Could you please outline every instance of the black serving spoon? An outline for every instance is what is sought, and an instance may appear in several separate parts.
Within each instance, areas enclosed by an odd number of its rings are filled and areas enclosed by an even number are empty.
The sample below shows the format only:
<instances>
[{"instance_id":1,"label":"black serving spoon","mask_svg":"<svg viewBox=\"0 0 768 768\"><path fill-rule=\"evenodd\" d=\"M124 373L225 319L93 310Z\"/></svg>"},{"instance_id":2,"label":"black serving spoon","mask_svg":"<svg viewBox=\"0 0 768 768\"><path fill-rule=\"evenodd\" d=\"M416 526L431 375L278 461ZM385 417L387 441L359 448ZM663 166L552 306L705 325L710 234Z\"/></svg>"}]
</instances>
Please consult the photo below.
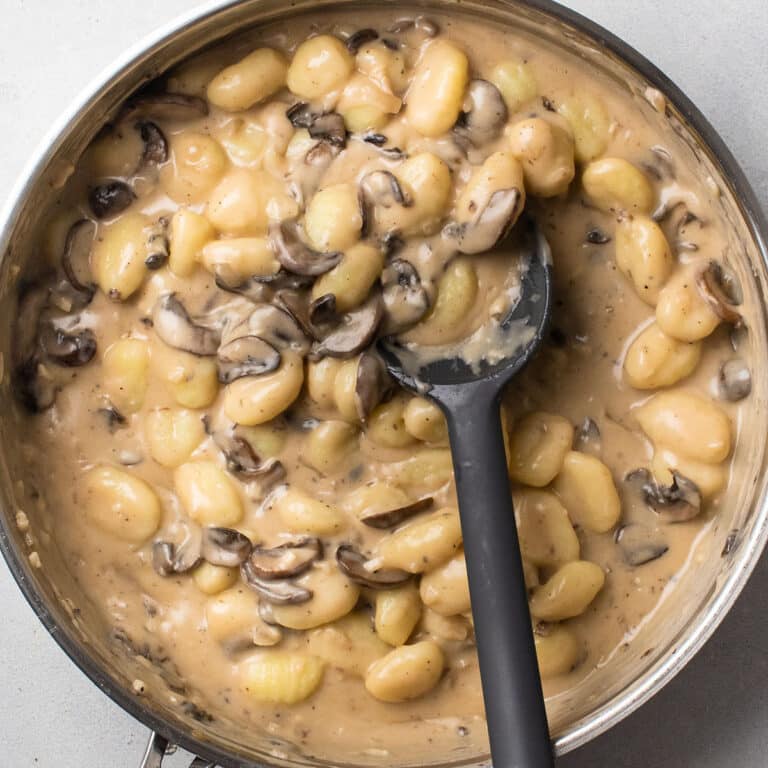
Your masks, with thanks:
<instances>
[{"instance_id":1,"label":"black serving spoon","mask_svg":"<svg viewBox=\"0 0 768 768\"><path fill-rule=\"evenodd\" d=\"M547 242L532 222L520 223L515 230L525 229L522 255L529 263L522 277L519 299L501 323L511 340L502 360L471 366L461 358L440 359L420 364L418 354L392 340L382 340L378 346L392 376L402 385L427 397L440 406L447 419L466 558L472 608L493 766L497 768L552 768L553 758L536 656L510 488L500 414L500 402L503 389L533 356L545 336L551 311L551 257ZM514 343L522 325L529 327L525 344Z\"/></svg>"}]
</instances>

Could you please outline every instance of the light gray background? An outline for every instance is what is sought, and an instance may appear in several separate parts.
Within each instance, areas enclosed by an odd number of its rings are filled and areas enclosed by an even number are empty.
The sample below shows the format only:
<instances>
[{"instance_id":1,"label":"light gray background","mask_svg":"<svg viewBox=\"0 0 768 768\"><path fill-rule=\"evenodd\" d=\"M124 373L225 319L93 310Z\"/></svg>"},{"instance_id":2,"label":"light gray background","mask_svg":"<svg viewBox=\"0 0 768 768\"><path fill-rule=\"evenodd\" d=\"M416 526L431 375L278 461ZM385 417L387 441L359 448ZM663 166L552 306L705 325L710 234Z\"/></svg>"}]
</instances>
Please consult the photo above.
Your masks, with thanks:
<instances>
[{"instance_id":1,"label":"light gray background","mask_svg":"<svg viewBox=\"0 0 768 768\"><path fill-rule=\"evenodd\" d=\"M649 704L600 739L558 762L564 768L762 768L768 764L768 618L763 615L768 584L768 563L764 560L727 620L691 665ZM721 132L755 187L764 208L768 207L768 158L765 151L768 120L768 3L764 0L570 0L566 3L624 38L652 60L686 91ZM5 192L52 121L85 84L120 52L157 26L192 7L195 0L0 0L0 197ZM0 766L12 768L137 768L147 735L145 729L100 693L69 661L39 623L0 562ZM189 764L178 754L168 761L169 768Z\"/></svg>"}]
</instances>

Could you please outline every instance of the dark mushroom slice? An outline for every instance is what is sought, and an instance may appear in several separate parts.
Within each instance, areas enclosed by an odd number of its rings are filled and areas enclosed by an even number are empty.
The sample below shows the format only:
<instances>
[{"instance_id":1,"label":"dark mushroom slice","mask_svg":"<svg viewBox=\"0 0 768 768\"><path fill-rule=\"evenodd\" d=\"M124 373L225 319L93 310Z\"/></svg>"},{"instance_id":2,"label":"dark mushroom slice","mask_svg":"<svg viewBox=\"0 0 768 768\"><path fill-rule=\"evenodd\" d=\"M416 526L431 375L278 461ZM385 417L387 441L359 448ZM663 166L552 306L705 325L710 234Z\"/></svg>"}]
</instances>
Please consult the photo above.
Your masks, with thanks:
<instances>
[{"instance_id":1,"label":"dark mushroom slice","mask_svg":"<svg viewBox=\"0 0 768 768\"><path fill-rule=\"evenodd\" d=\"M476 146L486 143L497 137L507 120L508 111L502 95L497 87L488 81L481 79L473 79L468 86L464 103L464 107L454 129Z\"/></svg>"},{"instance_id":2,"label":"dark mushroom slice","mask_svg":"<svg viewBox=\"0 0 768 768\"><path fill-rule=\"evenodd\" d=\"M160 297L154 306L152 316L153 328L162 341L174 348L200 356L216 355L220 342L220 338L217 330L195 324L191 319L183 304L173 292Z\"/></svg>"},{"instance_id":3,"label":"dark mushroom slice","mask_svg":"<svg viewBox=\"0 0 768 768\"><path fill-rule=\"evenodd\" d=\"M426 315L430 307L429 295L423 285L416 267L409 261L402 259L394 259L384 268L381 278L385 318L383 332L388 335L399 332L417 323Z\"/></svg>"},{"instance_id":4,"label":"dark mushroom slice","mask_svg":"<svg viewBox=\"0 0 768 768\"><path fill-rule=\"evenodd\" d=\"M388 138L384 135L379 133L368 133L363 136L362 139L364 142L369 143L377 147L382 147L388 142Z\"/></svg>"},{"instance_id":5,"label":"dark mushroom slice","mask_svg":"<svg viewBox=\"0 0 768 768\"><path fill-rule=\"evenodd\" d=\"M364 28L350 35L345 42L347 48L353 55L357 53L362 46L374 41L379 37L378 33L375 29L369 28Z\"/></svg>"},{"instance_id":6,"label":"dark mushroom slice","mask_svg":"<svg viewBox=\"0 0 768 768\"><path fill-rule=\"evenodd\" d=\"M644 500L648 507L658 514L661 521L665 523L676 523L685 522L694 518L700 514L702 502L700 490L696 484L675 470L671 470L673 480L671 484L666 486L658 484L647 469L636 469L626 475L625 481L630 487L641 491Z\"/></svg>"},{"instance_id":7,"label":"dark mushroom slice","mask_svg":"<svg viewBox=\"0 0 768 768\"><path fill-rule=\"evenodd\" d=\"M637 567L653 561L661 557L669 550L669 546L659 532L647 526L639 524L628 524L619 528L615 535L615 540L622 552L625 561L632 567Z\"/></svg>"},{"instance_id":8,"label":"dark mushroom slice","mask_svg":"<svg viewBox=\"0 0 768 768\"><path fill-rule=\"evenodd\" d=\"M329 144L334 147L342 148L346 145L347 137L347 132L343 117L339 114L334 112L328 112L315 117L308 128L309 135L313 138L318 139Z\"/></svg>"},{"instance_id":9,"label":"dark mushroom slice","mask_svg":"<svg viewBox=\"0 0 768 768\"><path fill-rule=\"evenodd\" d=\"M317 537L306 537L293 541L287 542L275 547L269 548L255 547L248 558L251 571L260 579L268 581L297 577L308 570L314 562L322 558L323 554L322 542Z\"/></svg>"},{"instance_id":10,"label":"dark mushroom slice","mask_svg":"<svg viewBox=\"0 0 768 768\"><path fill-rule=\"evenodd\" d=\"M152 563L155 570L159 575L164 576L187 573L197 566L201 560L199 542L190 545L189 540L180 545L165 541L157 541L152 544Z\"/></svg>"},{"instance_id":11,"label":"dark mushroom slice","mask_svg":"<svg viewBox=\"0 0 768 768\"><path fill-rule=\"evenodd\" d=\"M388 170L375 170L364 175L360 182L360 191L362 200L366 206L379 206L385 208L396 206L408 207L412 205L413 201L403 190L396 176Z\"/></svg>"},{"instance_id":12,"label":"dark mushroom slice","mask_svg":"<svg viewBox=\"0 0 768 768\"><path fill-rule=\"evenodd\" d=\"M147 240L147 250L148 254L145 260L145 264L149 270L156 270L162 267L167 261L169 257L169 243L167 231L168 227L168 219L164 217L160 217L156 223L150 228Z\"/></svg>"},{"instance_id":13,"label":"dark mushroom slice","mask_svg":"<svg viewBox=\"0 0 768 768\"><path fill-rule=\"evenodd\" d=\"M221 267L217 267L214 280L217 287L226 292L241 295L255 302L267 302L271 300L273 292L269 284L254 277L244 280L240 277L234 278L228 275L226 269Z\"/></svg>"},{"instance_id":14,"label":"dark mushroom slice","mask_svg":"<svg viewBox=\"0 0 768 768\"><path fill-rule=\"evenodd\" d=\"M242 564L250 555L253 545L248 537L236 530L223 527L207 527L203 529L201 547L201 555L204 560L213 565L227 567L236 567Z\"/></svg>"},{"instance_id":15,"label":"dark mushroom slice","mask_svg":"<svg viewBox=\"0 0 768 768\"><path fill-rule=\"evenodd\" d=\"M387 529L392 528L430 508L434 502L433 497L428 496L404 506L390 510L370 514L360 518L360 521L367 526L378 529Z\"/></svg>"},{"instance_id":16,"label":"dark mushroom slice","mask_svg":"<svg viewBox=\"0 0 768 768\"><path fill-rule=\"evenodd\" d=\"M696 284L700 293L721 320L734 325L739 325L742 320L741 314L736 308L740 300L737 288L732 277L727 276L721 264L715 261L710 261L705 269L701 270L696 277Z\"/></svg>"},{"instance_id":17,"label":"dark mushroom slice","mask_svg":"<svg viewBox=\"0 0 768 768\"><path fill-rule=\"evenodd\" d=\"M342 254L337 252L323 253L312 250L301 238L296 220L287 220L276 224L272 224L269 229L269 238L270 246L278 262L288 271L299 275L310 276L317 276L329 271L341 260Z\"/></svg>"},{"instance_id":18,"label":"dark mushroom slice","mask_svg":"<svg viewBox=\"0 0 768 768\"><path fill-rule=\"evenodd\" d=\"M734 358L724 362L721 366L718 375L718 391L721 398L735 403L745 398L751 393L752 385L751 372L746 362L740 358Z\"/></svg>"},{"instance_id":19,"label":"dark mushroom slice","mask_svg":"<svg viewBox=\"0 0 768 768\"><path fill-rule=\"evenodd\" d=\"M313 330L310 323L309 316L310 301L308 292L301 290L288 288L278 290L274 296L274 304L289 314L306 336L313 337Z\"/></svg>"},{"instance_id":20,"label":"dark mushroom slice","mask_svg":"<svg viewBox=\"0 0 768 768\"><path fill-rule=\"evenodd\" d=\"M601 435L600 430L596 422L587 416L583 421L577 430L574 439L574 450L590 454L599 458L602 452Z\"/></svg>"},{"instance_id":21,"label":"dark mushroom slice","mask_svg":"<svg viewBox=\"0 0 768 768\"><path fill-rule=\"evenodd\" d=\"M284 478L286 473L283 464L275 458L261 459L245 436L239 432L239 427L235 426L233 430L225 432L216 430L212 434L214 441L226 458L227 469L242 479L248 481L257 480L264 489L279 482Z\"/></svg>"},{"instance_id":22,"label":"dark mushroom slice","mask_svg":"<svg viewBox=\"0 0 768 768\"><path fill-rule=\"evenodd\" d=\"M115 216L122 212L130 206L136 197L130 186L122 181L116 180L94 187L90 192L88 197L90 207L94 215L99 219Z\"/></svg>"},{"instance_id":23,"label":"dark mushroom slice","mask_svg":"<svg viewBox=\"0 0 768 768\"><path fill-rule=\"evenodd\" d=\"M91 329L84 329L74 333L68 333L60 328L56 328L50 323L46 323L41 327L40 338L40 344L47 358L58 365L69 367L78 367L89 363L95 355L97 348L95 335Z\"/></svg>"},{"instance_id":24,"label":"dark mushroom slice","mask_svg":"<svg viewBox=\"0 0 768 768\"><path fill-rule=\"evenodd\" d=\"M443 230L443 237L455 246L460 253L475 254L489 250L505 236L516 220L522 208L523 201L521 193L517 188L497 190L490 197L486 205L481 208L469 222L450 222Z\"/></svg>"},{"instance_id":25,"label":"dark mushroom slice","mask_svg":"<svg viewBox=\"0 0 768 768\"><path fill-rule=\"evenodd\" d=\"M322 295L310 302L308 308L307 317L308 323L312 336L317 339L322 338L338 320L336 305L336 296L330 293Z\"/></svg>"},{"instance_id":26,"label":"dark mushroom slice","mask_svg":"<svg viewBox=\"0 0 768 768\"><path fill-rule=\"evenodd\" d=\"M141 161L142 165L159 165L165 162L168 158L168 142L163 132L154 122L147 120L137 122L136 127L139 132L144 145Z\"/></svg>"},{"instance_id":27,"label":"dark mushroom slice","mask_svg":"<svg viewBox=\"0 0 768 768\"><path fill-rule=\"evenodd\" d=\"M236 338L220 346L217 353L218 361L219 381L228 384L240 378L250 376L257 376L274 370L279 366L281 359L280 353L270 344L258 336L249 335Z\"/></svg>"},{"instance_id":28,"label":"dark mushroom slice","mask_svg":"<svg viewBox=\"0 0 768 768\"><path fill-rule=\"evenodd\" d=\"M128 100L123 111L119 117L122 120L129 120L141 117L151 117L157 120L178 121L184 121L196 119L208 115L208 105L205 99L195 96L184 94L163 92L161 93L146 93L140 94Z\"/></svg>"},{"instance_id":29,"label":"dark mushroom slice","mask_svg":"<svg viewBox=\"0 0 768 768\"><path fill-rule=\"evenodd\" d=\"M78 293L82 295L84 304L89 303L95 293L96 287L92 279L89 263L91 246L95 235L95 228L92 222L86 219L80 219L72 224L67 233L61 260L62 269L67 280L73 289ZM89 233L88 230L94 230Z\"/></svg>"},{"instance_id":30,"label":"dark mushroom slice","mask_svg":"<svg viewBox=\"0 0 768 768\"><path fill-rule=\"evenodd\" d=\"M286 580L264 580L254 572L249 558L241 565L241 574L246 584L252 588L266 601L273 604L300 604L311 600L313 596L313 591Z\"/></svg>"},{"instance_id":31,"label":"dark mushroom slice","mask_svg":"<svg viewBox=\"0 0 768 768\"><path fill-rule=\"evenodd\" d=\"M376 290L364 303L357 308L343 315L338 325L327 335L314 346L313 350L316 354L342 358L352 357L360 352L368 346L375 336L383 315L383 304L381 294Z\"/></svg>"},{"instance_id":32,"label":"dark mushroom slice","mask_svg":"<svg viewBox=\"0 0 768 768\"><path fill-rule=\"evenodd\" d=\"M15 367L12 382L14 392L19 400L26 409L33 413L40 413L53 405L58 389L56 382L48 375L46 375L38 356L34 354Z\"/></svg>"},{"instance_id":33,"label":"dark mushroom slice","mask_svg":"<svg viewBox=\"0 0 768 768\"><path fill-rule=\"evenodd\" d=\"M364 424L372 412L382 401L384 397L393 387L393 382L382 359L375 351L366 350L361 356L357 366L354 399L357 414Z\"/></svg>"},{"instance_id":34,"label":"dark mushroom slice","mask_svg":"<svg viewBox=\"0 0 768 768\"><path fill-rule=\"evenodd\" d=\"M315 116L312 111L310 104L307 102L297 102L290 107L286 112L286 116L295 128L304 128L308 129L311 125Z\"/></svg>"},{"instance_id":35,"label":"dark mushroom slice","mask_svg":"<svg viewBox=\"0 0 768 768\"><path fill-rule=\"evenodd\" d=\"M412 574L398 569L380 569L375 571L366 569L367 559L351 545L343 544L338 547L336 553L336 560L341 572L357 584L374 589L389 589L404 584L412 578Z\"/></svg>"},{"instance_id":36,"label":"dark mushroom slice","mask_svg":"<svg viewBox=\"0 0 768 768\"><path fill-rule=\"evenodd\" d=\"M248 320L248 326L250 333L267 341L277 349L290 349L300 355L305 355L309 349L309 341L302 329L291 314L277 306L267 303L256 305Z\"/></svg>"}]
</instances>

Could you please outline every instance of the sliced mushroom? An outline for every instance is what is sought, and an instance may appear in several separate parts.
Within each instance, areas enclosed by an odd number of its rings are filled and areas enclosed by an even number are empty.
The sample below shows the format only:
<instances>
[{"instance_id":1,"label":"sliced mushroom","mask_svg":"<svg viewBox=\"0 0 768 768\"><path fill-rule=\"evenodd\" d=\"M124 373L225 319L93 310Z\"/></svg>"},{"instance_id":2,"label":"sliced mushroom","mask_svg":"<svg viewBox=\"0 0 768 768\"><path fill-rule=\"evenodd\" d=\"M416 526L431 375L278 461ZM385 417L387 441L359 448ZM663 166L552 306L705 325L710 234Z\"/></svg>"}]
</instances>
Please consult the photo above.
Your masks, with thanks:
<instances>
[{"instance_id":1,"label":"sliced mushroom","mask_svg":"<svg viewBox=\"0 0 768 768\"><path fill-rule=\"evenodd\" d=\"M91 247L95 232L90 230L94 230L94 224L86 219L80 219L72 224L66 235L64 249L61 259L62 269L69 283L76 292L82 295L84 304L88 304L93 297L96 287L92 279L89 263Z\"/></svg>"},{"instance_id":2,"label":"sliced mushroom","mask_svg":"<svg viewBox=\"0 0 768 768\"><path fill-rule=\"evenodd\" d=\"M130 206L135 199L135 194L129 185L122 181L116 180L94 187L89 194L89 204L94 215L99 219L115 216Z\"/></svg>"},{"instance_id":3,"label":"sliced mushroom","mask_svg":"<svg viewBox=\"0 0 768 768\"><path fill-rule=\"evenodd\" d=\"M647 526L639 524L631 524L620 527L616 532L615 539L626 561L630 566L637 567L660 558L669 550L669 546L658 532Z\"/></svg>"},{"instance_id":4,"label":"sliced mushroom","mask_svg":"<svg viewBox=\"0 0 768 768\"><path fill-rule=\"evenodd\" d=\"M270 246L276 258L283 267L290 272L300 275L311 276L318 276L330 270L341 260L342 254L337 252L323 253L312 250L301 238L296 220L290 220L271 225L269 229L269 238Z\"/></svg>"},{"instance_id":5,"label":"sliced mushroom","mask_svg":"<svg viewBox=\"0 0 768 768\"><path fill-rule=\"evenodd\" d=\"M734 325L740 325L742 318L736 307L741 299L738 295L738 288L735 284L733 277L727 276L721 264L713 260L708 263L707 267L698 273L696 279L696 284L700 293L720 319Z\"/></svg>"},{"instance_id":6,"label":"sliced mushroom","mask_svg":"<svg viewBox=\"0 0 768 768\"><path fill-rule=\"evenodd\" d=\"M350 357L360 352L370 344L374 337L381 321L383 314L383 304L381 294L376 290L362 305L342 316L340 321L336 327L314 346L314 350L317 354L343 358Z\"/></svg>"},{"instance_id":7,"label":"sliced mushroom","mask_svg":"<svg viewBox=\"0 0 768 768\"><path fill-rule=\"evenodd\" d=\"M409 261L402 259L394 259L384 268L381 278L385 318L383 330L385 334L397 333L419 322L428 312L430 305L429 295L423 285L416 267Z\"/></svg>"},{"instance_id":8,"label":"sliced mushroom","mask_svg":"<svg viewBox=\"0 0 768 768\"><path fill-rule=\"evenodd\" d=\"M235 277L231 277L225 268L220 265L216 268L215 277L215 283L220 289L230 293L241 295L256 303L268 302L272 299L273 291L270 285L266 282L260 279L253 277L244 280L239 276Z\"/></svg>"},{"instance_id":9,"label":"sliced mushroom","mask_svg":"<svg viewBox=\"0 0 768 768\"><path fill-rule=\"evenodd\" d=\"M347 133L343 117L339 114L334 112L329 112L315 117L307 130L312 138L318 139L331 145L338 148L342 148L346 145Z\"/></svg>"},{"instance_id":10,"label":"sliced mushroom","mask_svg":"<svg viewBox=\"0 0 768 768\"><path fill-rule=\"evenodd\" d=\"M236 530L223 527L205 527L202 534L201 554L204 560L213 565L228 567L237 567L249 557L252 549L252 543L248 537Z\"/></svg>"},{"instance_id":11,"label":"sliced mushroom","mask_svg":"<svg viewBox=\"0 0 768 768\"><path fill-rule=\"evenodd\" d=\"M286 112L286 116L295 128L304 128L308 129L311 125L314 118L310 104L307 102L297 102L290 107Z\"/></svg>"},{"instance_id":12,"label":"sliced mushroom","mask_svg":"<svg viewBox=\"0 0 768 768\"><path fill-rule=\"evenodd\" d=\"M392 387L393 383L382 359L375 351L366 350L361 356L357 366L354 399L357 413L361 421L365 423L372 412Z\"/></svg>"},{"instance_id":13,"label":"sliced mushroom","mask_svg":"<svg viewBox=\"0 0 768 768\"><path fill-rule=\"evenodd\" d=\"M347 39L345 45L354 56L362 46L374 41L379 37L378 33L375 29L369 28L364 28L350 35Z\"/></svg>"},{"instance_id":14,"label":"sliced mushroom","mask_svg":"<svg viewBox=\"0 0 768 768\"><path fill-rule=\"evenodd\" d=\"M310 304L310 300L308 292L295 289L281 289L276 292L274 296L274 304L289 314L306 336L311 338L314 334L309 320Z\"/></svg>"},{"instance_id":15,"label":"sliced mushroom","mask_svg":"<svg viewBox=\"0 0 768 768\"><path fill-rule=\"evenodd\" d=\"M208 112L208 105L204 98L185 94L167 93L145 93L136 96L127 101L124 109L120 116L121 120L130 120L142 117L151 117L158 120L177 121L185 121L207 116Z\"/></svg>"},{"instance_id":16,"label":"sliced mushroom","mask_svg":"<svg viewBox=\"0 0 768 768\"><path fill-rule=\"evenodd\" d=\"M443 237L454 245L458 251L468 254L474 254L489 250L501 239L505 236L517 218L522 208L522 195L516 187L497 191L492 194L484 207L479 208L472 220L460 223L451 221L443 230Z\"/></svg>"},{"instance_id":17,"label":"sliced mushroom","mask_svg":"<svg viewBox=\"0 0 768 768\"><path fill-rule=\"evenodd\" d=\"M161 340L170 346L200 356L216 355L220 340L218 331L195 324L191 319L183 304L173 292L160 297L153 308L152 319L154 329Z\"/></svg>"},{"instance_id":18,"label":"sliced mushroom","mask_svg":"<svg viewBox=\"0 0 768 768\"><path fill-rule=\"evenodd\" d=\"M218 348L218 361L219 379L224 385L243 377L259 375L275 370L280 365L281 355L275 348L258 336L249 335L236 338Z\"/></svg>"},{"instance_id":19,"label":"sliced mushroom","mask_svg":"<svg viewBox=\"0 0 768 768\"><path fill-rule=\"evenodd\" d=\"M294 541L287 542L275 547L269 548L255 547L249 557L249 566L251 570L258 578L267 581L297 577L308 570L316 560L323 558L323 544L317 537L305 537Z\"/></svg>"},{"instance_id":20,"label":"sliced mushroom","mask_svg":"<svg viewBox=\"0 0 768 768\"><path fill-rule=\"evenodd\" d=\"M284 478L286 473L283 464L275 458L261 459L245 436L240 432L240 428L236 426L230 431L214 431L212 435L215 442L226 458L227 469L234 474L247 481L257 480L264 490L279 482Z\"/></svg>"},{"instance_id":21,"label":"sliced mushroom","mask_svg":"<svg viewBox=\"0 0 768 768\"><path fill-rule=\"evenodd\" d=\"M300 355L306 354L309 349L309 341L301 328L292 315L277 306L270 304L259 304L254 308L248 320L248 326L250 333L263 339L278 349L290 349Z\"/></svg>"},{"instance_id":22,"label":"sliced mushroom","mask_svg":"<svg viewBox=\"0 0 768 768\"><path fill-rule=\"evenodd\" d=\"M702 501L700 490L696 484L675 470L671 470L673 481L669 486L660 485L654 480L647 469L638 469L631 472L625 477L625 481L632 487L640 490L645 502L652 510L658 514L663 523L681 523L692 519L700 514Z\"/></svg>"},{"instance_id":23,"label":"sliced mushroom","mask_svg":"<svg viewBox=\"0 0 768 768\"><path fill-rule=\"evenodd\" d=\"M68 333L61 329L55 327L50 323L45 323L42 327L40 333L40 344L47 357L56 364L67 367L78 367L89 363L95 355L97 348L95 336L92 330L84 329L74 333Z\"/></svg>"},{"instance_id":24,"label":"sliced mushroom","mask_svg":"<svg viewBox=\"0 0 768 768\"><path fill-rule=\"evenodd\" d=\"M407 207L412 205L413 201L403 190L396 176L388 170L375 170L364 175L360 182L360 188L361 196L366 206L379 206L385 208L390 208L396 205Z\"/></svg>"},{"instance_id":25,"label":"sliced mushroom","mask_svg":"<svg viewBox=\"0 0 768 768\"><path fill-rule=\"evenodd\" d=\"M252 588L267 602L275 604L300 604L311 600L314 592L290 581L282 580L265 580L258 576L252 568L250 558L241 565L241 573L246 584Z\"/></svg>"},{"instance_id":26,"label":"sliced mushroom","mask_svg":"<svg viewBox=\"0 0 768 768\"><path fill-rule=\"evenodd\" d=\"M732 402L736 402L745 398L750 394L752 386L751 372L746 362L740 358L734 358L724 362L720 368L718 376L718 390L721 398Z\"/></svg>"},{"instance_id":27,"label":"sliced mushroom","mask_svg":"<svg viewBox=\"0 0 768 768\"><path fill-rule=\"evenodd\" d=\"M15 367L13 378L13 389L17 397L26 408L33 413L40 413L53 405L58 388L55 381L47 372L37 355L35 353Z\"/></svg>"},{"instance_id":28,"label":"sliced mushroom","mask_svg":"<svg viewBox=\"0 0 768 768\"><path fill-rule=\"evenodd\" d=\"M601 435L600 430L596 422L592 418L586 417L577 430L574 439L574 450L590 454L599 458L602 452Z\"/></svg>"},{"instance_id":29,"label":"sliced mushroom","mask_svg":"<svg viewBox=\"0 0 768 768\"><path fill-rule=\"evenodd\" d=\"M322 338L328 330L338 319L336 308L336 298L334 294L329 293L321 296L311 302L308 307L307 318L312 335L316 338Z\"/></svg>"},{"instance_id":30,"label":"sliced mushroom","mask_svg":"<svg viewBox=\"0 0 768 768\"><path fill-rule=\"evenodd\" d=\"M142 165L158 165L164 163L168 158L168 142L163 132L154 122L147 120L137 122L136 127L139 132L144 145L141 161Z\"/></svg>"},{"instance_id":31,"label":"sliced mushroom","mask_svg":"<svg viewBox=\"0 0 768 768\"><path fill-rule=\"evenodd\" d=\"M201 562L200 543L195 536L180 545L167 541L157 541L152 544L152 563L155 570L159 575L164 576L187 573Z\"/></svg>"},{"instance_id":32,"label":"sliced mushroom","mask_svg":"<svg viewBox=\"0 0 768 768\"><path fill-rule=\"evenodd\" d=\"M364 142L369 143L377 147L383 147L388 141L387 136L379 133L368 133L363 136L362 139Z\"/></svg>"},{"instance_id":33,"label":"sliced mushroom","mask_svg":"<svg viewBox=\"0 0 768 768\"><path fill-rule=\"evenodd\" d=\"M412 574L398 569L390 569L368 570L366 567L367 559L351 545L345 544L339 546L336 552L336 558L340 571L357 584L374 589L389 589L404 584L412 578Z\"/></svg>"},{"instance_id":34,"label":"sliced mushroom","mask_svg":"<svg viewBox=\"0 0 768 768\"><path fill-rule=\"evenodd\" d=\"M500 132L508 117L508 111L502 95L498 88L488 81L481 79L475 79L470 82L465 96L464 107L454 128L461 136L466 137L473 145L478 146L494 139Z\"/></svg>"},{"instance_id":35,"label":"sliced mushroom","mask_svg":"<svg viewBox=\"0 0 768 768\"><path fill-rule=\"evenodd\" d=\"M360 521L367 526L378 529L388 529L396 526L431 507L433 503L433 497L429 496L423 498L404 506L390 510L374 513L361 518Z\"/></svg>"},{"instance_id":36,"label":"sliced mushroom","mask_svg":"<svg viewBox=\"0 0 768 768\"><path fill-rule=\"evenodd\" d=\"M144 261L148 269L153 270L161 268L167 261L169 257L169 243L167 231L168 225L168 219L164 217L160 217L156 223L150 228L147 240L147 250L148 254Z\"/></svg>"}]
</instances>

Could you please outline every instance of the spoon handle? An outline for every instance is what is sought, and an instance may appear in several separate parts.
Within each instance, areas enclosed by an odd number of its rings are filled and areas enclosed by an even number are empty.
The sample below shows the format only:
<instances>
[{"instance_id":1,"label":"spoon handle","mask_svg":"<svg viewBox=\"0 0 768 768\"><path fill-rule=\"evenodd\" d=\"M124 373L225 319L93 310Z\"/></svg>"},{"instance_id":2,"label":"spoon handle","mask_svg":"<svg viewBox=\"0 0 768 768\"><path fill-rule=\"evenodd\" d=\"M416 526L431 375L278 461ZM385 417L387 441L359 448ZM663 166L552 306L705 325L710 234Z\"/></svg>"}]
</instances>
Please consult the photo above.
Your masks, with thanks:
<instances>
[{"instance_id":1,"label":"spoon handle","mask_svg":"<svg viewBox=\"0 0 768 768\"><path fill-rule=\"evenodd\" d=\"M477 390L474 397L463 397L446 409L464 544L493 768L551 768L554 764L536 656L510 488L500 416L499 399Z\"/></svg>"}]
</instances>

